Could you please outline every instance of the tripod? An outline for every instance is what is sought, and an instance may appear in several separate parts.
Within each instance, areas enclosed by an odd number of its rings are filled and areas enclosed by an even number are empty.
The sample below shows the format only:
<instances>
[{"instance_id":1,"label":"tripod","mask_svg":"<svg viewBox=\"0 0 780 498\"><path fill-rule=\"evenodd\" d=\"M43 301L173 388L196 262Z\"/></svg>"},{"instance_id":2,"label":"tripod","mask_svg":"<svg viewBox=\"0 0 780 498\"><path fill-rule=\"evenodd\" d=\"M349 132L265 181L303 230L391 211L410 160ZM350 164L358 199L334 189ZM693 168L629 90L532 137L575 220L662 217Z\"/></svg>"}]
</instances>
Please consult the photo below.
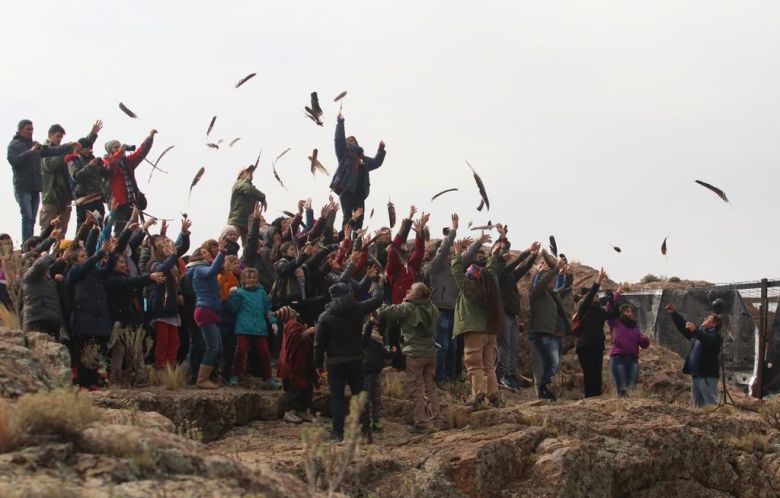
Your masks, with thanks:
<instances>
[{"instance_id":1,"label":"tripod","mask_svg":"<svg viewBox=\"0 0 780 498\"><path fill-rule=\"evenodd\" d=\"M724 356L724 343L725 342L721 341L720 350L720 358L719 358L721 374L721 384L722 382L720 397L719 402L717 406L714 411L716 411L725 405L729 405L736 406L734 401L728 390L726 379L725 363Z\"/></svg>"}]
</instances>

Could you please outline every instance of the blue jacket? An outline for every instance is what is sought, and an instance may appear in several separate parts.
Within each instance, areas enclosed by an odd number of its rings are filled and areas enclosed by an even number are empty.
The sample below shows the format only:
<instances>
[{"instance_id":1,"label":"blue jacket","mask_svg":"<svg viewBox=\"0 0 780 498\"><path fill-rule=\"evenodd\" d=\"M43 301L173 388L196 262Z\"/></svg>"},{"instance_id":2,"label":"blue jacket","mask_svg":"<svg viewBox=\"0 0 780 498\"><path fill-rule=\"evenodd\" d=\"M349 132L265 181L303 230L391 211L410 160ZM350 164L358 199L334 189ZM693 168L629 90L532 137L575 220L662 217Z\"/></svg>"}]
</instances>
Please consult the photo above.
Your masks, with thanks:
<instances>
[{"instance_id":1,"label":"blue jacket","mask_svg":"<svg viewBox=\"0 0 780 498\"><path fill-rule=\"evenodd\" d=\"M374 158L364 156L362 147L356 146L348 146L346 142L343 117L337 123L335 138L335 149L339 164L329 188L341 196L345 192L362 194L363 198L368 198L370 187L369 171L379 168L382 164L386 153L384 148L380 147Z\"/></svg>"},{"instance_id":2,"label":"blue jacket","mask_svg":"<svg viewBox=\"0 0 780 498\"><path fill-rule=\"evenodd\" d=\"M262 286L258 286L250 289L244 288L240 288L231 293L227 301L227 308L236 315L235 335L243 335L268 336L268 331L267 319L275 323L276 319L270 316L271 306L270 301L265 291Z\"/></svg>"},{"instance_id":3,"label":"blue jacket","mask_svg":"<svg viewBox=\"0 0 780 498\"><path fill-rule=\"evenodd\" d=\"M205 262L201 261L188 264L186 270L187 274L192 281L193 287L196 297L195 307L205 307L220 313L222 309L222 303L220 297L220 291L217 279L217 275L223 265L224 257L224 253L220 252L210 266Z\"/></svg>"}]
</instances>

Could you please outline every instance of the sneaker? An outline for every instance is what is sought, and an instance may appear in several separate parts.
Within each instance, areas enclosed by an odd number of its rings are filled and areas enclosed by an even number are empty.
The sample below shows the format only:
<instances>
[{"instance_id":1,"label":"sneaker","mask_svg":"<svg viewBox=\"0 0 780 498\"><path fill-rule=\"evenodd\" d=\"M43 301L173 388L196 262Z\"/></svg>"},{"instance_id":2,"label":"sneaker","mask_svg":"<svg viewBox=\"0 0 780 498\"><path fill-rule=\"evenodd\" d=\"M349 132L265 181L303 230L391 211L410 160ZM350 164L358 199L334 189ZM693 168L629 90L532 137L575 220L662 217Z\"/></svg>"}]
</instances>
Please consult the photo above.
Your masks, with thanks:
<instances>
[{"instance_id":1,"label":"sneaker","mask_svg":"<svg viewBox=\"0 0 780 498\"><path fill-rule=\"evenodd\" d=\"M303 420L298 416L297 416L293 410L291 410L284 413L283 420L286 422L297 424L299 424L303 422Z\"/></svg>"},{"instance_id":2,"label":"sneaker","mask_svg":"<svg viewBox=\"0 0 780 498\"><path fill-rule=\"evenodd\" d=\"M547 385L540 387L538 395L539 399L546 399L552 401L556 401L556 398L554 394L549 389Z\"/></svg>"},{"instance_id":3,"label":"sneaker","mask_svg":"<svg viewBox=\"0 0 780 498\"><path fill-rule=\"evenodd\" d=\"M271 390L276 390L281 389L282 385L278 380L274 378L271 378L266 381L265 382L266 388L270 389Z\"/></svg>"},{"instance_id":4,"label":"sneaker","mask_svg":"<svg viewBox=\"0 0 780 498\"><path fill-rule=\"evenodd\" d=\"M377 422L373 422L371 427L373 432L382 432L383 430L383 426L381 422L379 421L375 421Z\"/></svg>"},{"instance_id":5,"label":"sneaker","mask_svg":"<svg viewBox=\"0 0 780 498\"><path fill-rule=\"evenodd\" d=\"M468 401L466 402L467 410L470 413L476 411L480 409L484 403L484 395L480 395L474 396L470 396Z\"/></svg>"},{"instance_id":6,"label":"sneaker","mask_svg":"<svg viewBox=\"0 0 780 498\"><path fill-rule=\"evenodd\" d=\"M235 386L237 386L239 383L239 377L235 375L232 375L229 380L229 384Z\"/></svg>"},{"instance_id":7,"label":"sneaker","mask_svg":"<svg viewBox=\"0 0 780 498\"><path fill-rule=\"evenodd\" d=\"M314 421L314 419L311 414L307 411L295 411L295 413L303 422L307 422L309 423Z\"/></svg>"}]
</instances>

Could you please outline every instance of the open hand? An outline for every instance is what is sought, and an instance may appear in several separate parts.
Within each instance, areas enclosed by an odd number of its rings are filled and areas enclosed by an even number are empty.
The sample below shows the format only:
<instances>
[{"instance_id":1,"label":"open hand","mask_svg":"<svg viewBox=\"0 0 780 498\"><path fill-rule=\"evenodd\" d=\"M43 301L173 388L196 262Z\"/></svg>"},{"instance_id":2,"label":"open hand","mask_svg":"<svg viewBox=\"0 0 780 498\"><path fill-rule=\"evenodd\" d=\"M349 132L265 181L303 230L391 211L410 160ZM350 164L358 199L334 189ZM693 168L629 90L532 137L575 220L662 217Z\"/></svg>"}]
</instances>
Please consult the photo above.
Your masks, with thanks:
<instances>
[{"instance_id":1,"label":"open hand","mask_svg":"<svg viewBox=\"0 0 780 498\"><path fill-rule=\"evenodd\" d=\"M166 278L163 272L154 272L149 275L151 280L156 283L161 284L165 282Z\"/></svg>"}]
</instances>

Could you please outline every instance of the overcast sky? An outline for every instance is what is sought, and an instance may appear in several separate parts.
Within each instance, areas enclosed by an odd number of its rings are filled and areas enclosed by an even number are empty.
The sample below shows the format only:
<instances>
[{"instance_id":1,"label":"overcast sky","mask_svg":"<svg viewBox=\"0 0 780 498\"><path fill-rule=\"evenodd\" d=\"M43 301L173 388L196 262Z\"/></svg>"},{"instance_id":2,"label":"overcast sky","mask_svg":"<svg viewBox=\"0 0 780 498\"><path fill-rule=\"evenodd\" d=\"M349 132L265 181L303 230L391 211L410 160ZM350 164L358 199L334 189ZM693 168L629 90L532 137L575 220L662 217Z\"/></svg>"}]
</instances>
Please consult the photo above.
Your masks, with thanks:
<instances>
[{"instance_id":1,"label":"overcast sky","mask_svg":"<svg viewBox=\"0 0 780 498\"><path fill-rule=\"evenodd\" d=\"M150 200L149 212L162 217L176 217L184 210L193 218L193 244L217 235L226 221L231 185L238 170L264 151L255 184L267 194L271 215L294 208L296 199L312 196L317 206L327 199L329 179L311 177L306 158L316 146L326 167L336 169L332 138L338 106L331 99L344 89L346 128L372 156L381 138L387 143L387 159L374 174L368 208L377 208L371 229L387 223L387 198L405 215L411 202L432 213L432 233L438 233L455 211L463 223L505 222L515 248L555 235L561 252L590 266L604 266L614 280L637 280L647 273L723 282L779 277L777 223L780 151L780 2L768 1L420 2L296 1L166 2L15 2L5 5L0 40L5 68L0 83L0 114L9 141L20 118L32 119L41 143L50 124L62 123L72 141L84 135L97 117L106 123L96 148L110 138L137 145L152 127L159 130L151 158L170 145L177 146L159 164L171 174L157 174L148 185L149 165L140 166L137 179ZM4 209L0 210L0 229L19 238L19 217L8 165L0 170ZM325 114L325 127L317 127L302 114L311 91L318 91ZM492 210L476 212L479 195L464 160L469 160L485 181ZM218 151L206 148L206 129L212 115L218 116L211 139L242 140ZM693 182L697 178L722 187L730 197L731 207ZM273 181L270 160L287 147L293 148L276 166L290 193ZM187 207L188 184L201 165L207 170ZM451 186L461 190L430 203L431 195ZM233 83L251 71L259 75L236 91ZM121 100L140 116L129 120L117 108ZM668 236L668 260L660 254L660 244Z\"/></svg>"}]
</instances>

